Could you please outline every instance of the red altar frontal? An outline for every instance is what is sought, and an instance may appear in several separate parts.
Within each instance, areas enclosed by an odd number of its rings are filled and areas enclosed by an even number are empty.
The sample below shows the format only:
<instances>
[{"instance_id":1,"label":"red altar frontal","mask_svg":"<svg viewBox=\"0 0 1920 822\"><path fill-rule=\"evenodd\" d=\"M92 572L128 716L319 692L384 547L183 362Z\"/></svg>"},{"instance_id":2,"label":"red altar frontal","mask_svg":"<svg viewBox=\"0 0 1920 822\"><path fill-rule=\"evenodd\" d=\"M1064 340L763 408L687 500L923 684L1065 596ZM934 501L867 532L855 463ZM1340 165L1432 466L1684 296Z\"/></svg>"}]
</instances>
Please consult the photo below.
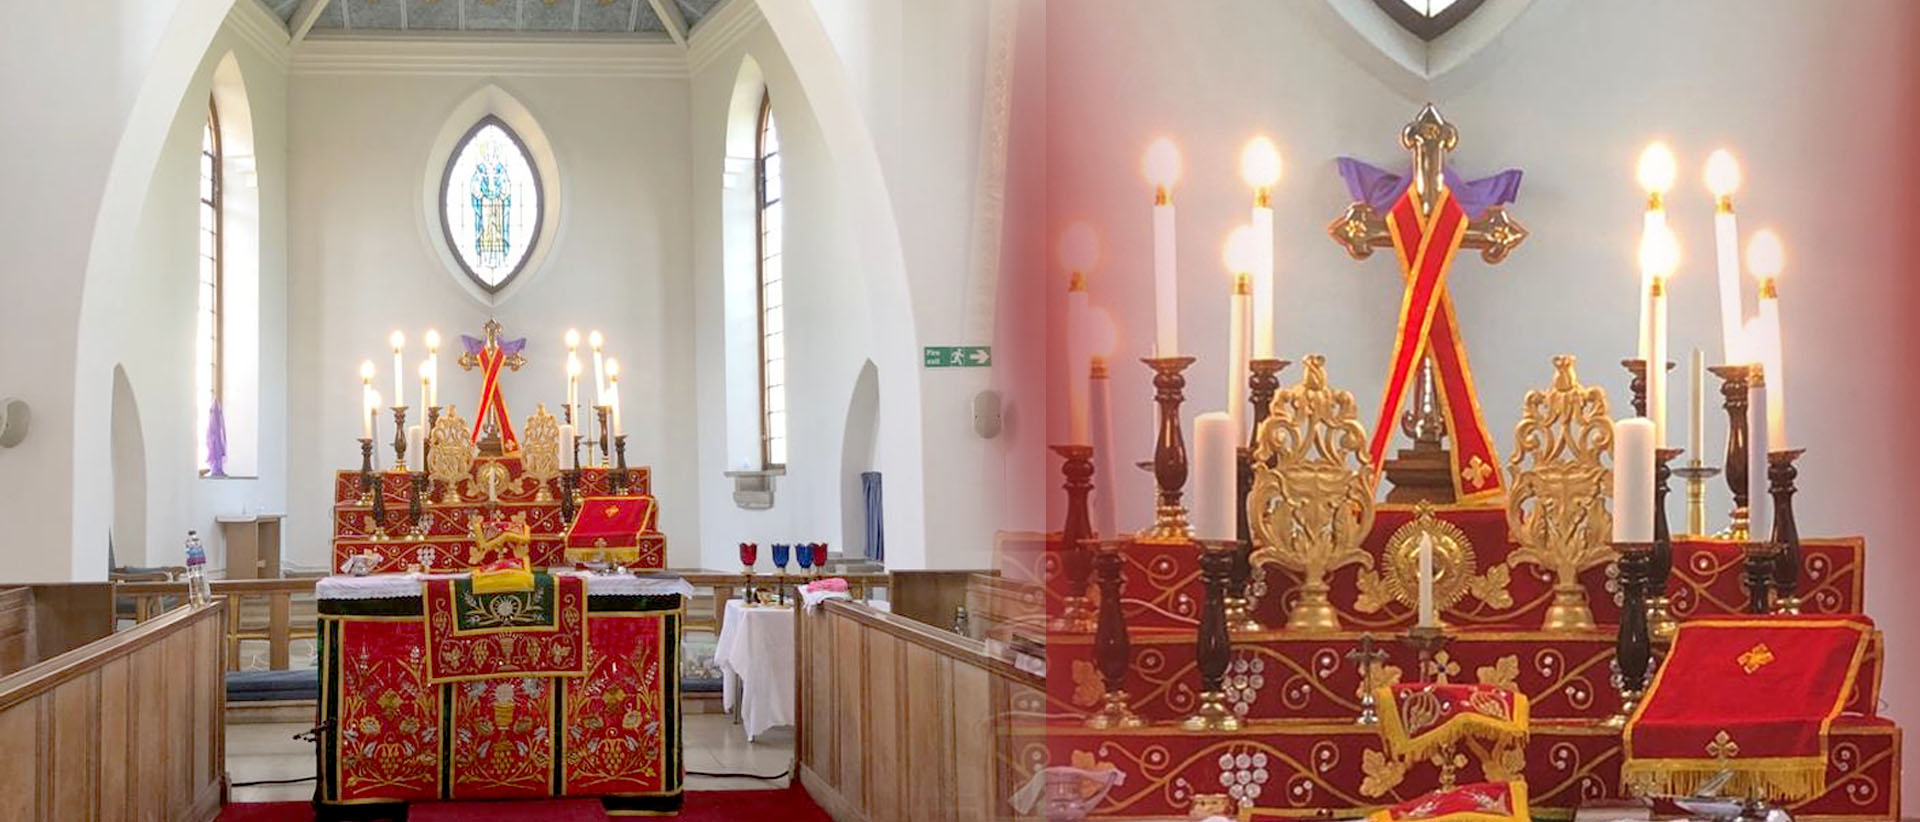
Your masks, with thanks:
<instances>
[{"instance_id":1,"label":"red altar frontal","mask_svg":"<svg viewBox=\"0 0 1920 822\"><path fill-rule=\"evenodd\" d=\"M322 819L376 817L410 801L593 796L615 816L672 814L680 807L683 772L678 683L679 628L689 587L679 578L540 574L532 591L477 596L464 575L329 577L317 585L321 626L320 783L317 799Z\"/></svg>"},{"instance_id":2,"label":"red altar frontal","mask_svg":"<svg viewBox=\"0 0 1920 822\"><path fill-rule=\"evenodd\" d=\"M1414 679L1415 650L1394 641L1416 621L1411 607L1370 597L1372 569L1350 565L1328 579L1342 630L1326 633L1283 629L1301 583L1297 574L1270 566L1249 590L1253 615L1270 630L1234 633L1224 685L1229 709L1246 722L1239 730L1192 732L1179 727L1201 702L1195 635L1205 596L1198 545L1122 542L1123 608L1132 642L1124 691L1145 727L1094 730L1082 721L1099 709L1103 693L1093 631L1050 631L1046 721L1017 731L1026 738L1018 762L1007 764L1023 778L1046 764L1121 770L1128 776L1092 813L1102 819L1183 818L1197 795L1227 794L1245 818L1355 817L1436 789L1439 769L1427 761L1400 762L1387 755L1378 729L1354 723L1363 708L1360 672L1351 656L1369 635L1381 654L1372 668L1373 685ZM1499 755L1473 742L1461 748L1475 764L1461 770L1464 781L1525 778L1536 815L1566 817L1580 804L1622 798L1622 733L1605 722L1623 707L1612 674L1620 612L1618 580L1611 564L1582 573L1598 626L1584 631L1543 631L1540 621L1552 598L1551 580L1511 560L1514 549L1501 508L1441 505L1434 516L1466 533L1477 552L1472 588L1439 613L1451 637L1434 660L1447 681L1497 684L1525 695L1531 703L1531 738L1524 749ZM1799 819L1898 819L1901 729L1878 714L1883 638L1873 630L1856 680L1830 730L1830 755L1823 793L1787 806ZM1677 619L1739 613L1746 607L1740 545L1721 539L1676 537L1668 592ZM1806 538L1800 580L1806 614L1857 614L1862 608L1865 545L1859 538ZM1065 555L1056 536L1046 543L1045 574L1050 615L1066 612ZM1391 534L1414 518L1411 506L1383 505L1362 547L1378 558Z\"/></svg>"}]
</instances>

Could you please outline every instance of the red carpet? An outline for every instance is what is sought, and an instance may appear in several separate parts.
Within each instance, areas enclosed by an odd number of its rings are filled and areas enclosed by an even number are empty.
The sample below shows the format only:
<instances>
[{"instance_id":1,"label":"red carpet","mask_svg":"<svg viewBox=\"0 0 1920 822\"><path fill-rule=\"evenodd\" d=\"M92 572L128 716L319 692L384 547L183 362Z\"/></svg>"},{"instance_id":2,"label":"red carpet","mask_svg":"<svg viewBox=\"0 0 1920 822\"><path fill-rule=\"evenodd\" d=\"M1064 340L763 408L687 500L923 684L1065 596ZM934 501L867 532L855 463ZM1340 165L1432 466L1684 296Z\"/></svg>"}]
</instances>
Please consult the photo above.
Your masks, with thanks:
<instances>
[{"instance_id":1,"label":"red carpet","mask_svg":"<svg viewBox=\"0 0 1920 822\"><path fill-rule=\"evenodd\" d=\"M786 789L755 791L701 791L685 793L685 804L677 819L683 822L719 822L778 819L782 822L832 822L830 818L798 785ZM412 807L409 822L433 822L444 819L466 822L510 822L514 820L547 820L565 822L607 819L595 804L587 803L588 815L574 812L575 800L556 801L425 803ZM311 822L315 818L310 805L304 802L236 803L227 805L216 822ZM454 811L443 817L428 813Z\"/></svg>"}]
</instances>

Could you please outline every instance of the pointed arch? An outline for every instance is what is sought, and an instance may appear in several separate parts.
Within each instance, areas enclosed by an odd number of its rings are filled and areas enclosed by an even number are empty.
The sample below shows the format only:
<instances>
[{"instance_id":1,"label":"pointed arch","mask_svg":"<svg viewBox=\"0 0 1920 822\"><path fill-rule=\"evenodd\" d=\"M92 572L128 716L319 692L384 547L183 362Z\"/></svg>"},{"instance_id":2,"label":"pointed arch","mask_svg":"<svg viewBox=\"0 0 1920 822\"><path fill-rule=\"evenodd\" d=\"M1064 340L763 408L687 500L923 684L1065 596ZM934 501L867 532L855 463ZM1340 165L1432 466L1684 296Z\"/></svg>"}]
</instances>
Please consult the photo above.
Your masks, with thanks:
<instances>
[{"instance_id":1,"label":"pointed arch","mask_svg":"<svg viewBox=\"0 0 1920 822\"><path fill-rule=\"evenodd\" d=\"M475 90L451 108L430 147L423 167L419 216L422 239L454 279L481 304L493 306L506 302L540 274L545 260L564 235L564 179L552 142L529 108L506 89L492 83ZM508 276L490 283L456 252L452 239L456 236L444 210L446 185L455 156L490 125L505 133L526 163L535 182L537 204L524 255L518 258Z\"/></svg>"},{"instance_id":2,"label":"pointed arch","mask_svg":"<svg viewBox=\"0 0 1920 822\"><path fill-rule=\"evenodd\" d=\"M245 79L235 55L229 51L218 61L212 73L209 94L211 117L217 119L218 150L213 173L218 200L214 205L217 227L215 304L210 331L214 350L213 394L196 393L193 435L202 472L211 473L207 458L211 412L218 403L225 452L219 474L232 477L252 477L258 473L260 342L261 205L258 188L254 117Z\"/></svg>"},{"instance_id":3,"label":"pointed arch","mask_svg":"<svg viewBox=\"0 0 1920 822\"><path fill-rule=\"evenodd\" d=\"M764 327L761 278L764 250L761 243L761 126L771 104L763 72L752 56L745 56L738 70L728 106L721 202L723 339L725 356L726 464L730 470L758 471L767 468Z\"/></svg>"}]
</instances>

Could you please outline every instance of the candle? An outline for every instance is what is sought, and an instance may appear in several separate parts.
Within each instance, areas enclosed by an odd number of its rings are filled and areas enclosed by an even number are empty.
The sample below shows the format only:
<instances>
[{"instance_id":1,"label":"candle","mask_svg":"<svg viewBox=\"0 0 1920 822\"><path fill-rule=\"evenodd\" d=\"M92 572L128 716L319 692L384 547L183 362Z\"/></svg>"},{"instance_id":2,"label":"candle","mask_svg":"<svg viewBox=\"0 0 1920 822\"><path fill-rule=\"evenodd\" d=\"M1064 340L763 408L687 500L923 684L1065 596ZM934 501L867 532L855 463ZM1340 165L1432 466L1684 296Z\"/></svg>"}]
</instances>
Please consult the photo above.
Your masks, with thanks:
<instances>
[{"instance_id":1,"label":"candle","mask_svg":"<svg viewBox=\"0 0 1920 822\"><path fill-rule=\"evenodd\" d=\"M1767 383L1772 377L1765 373L1765 365L1754 365L1755 372L1749 382L1748 447L1748 480L1751 490L1749 497L1749 532L1751 541L1765 541L1771 538L1773 515L1771 499L1768 493L1768 452L1778 449L1778 445L1771 442L1768 424L1760 409L1768 407L1772 386Z\"/></svg>"},{"instance_id":2,"label":"candle","mask_svg":"<svg viewBox=\"0 0 1920 822\"><path fill-rule=\"evenodd\" d=\"M1082 221L1070 226L1062 237L1059 254L1061 263L1070 272L1066 305L1066 376L1068 423L1067 443L1071 445L1090 445L1089 395L1090 387L1084 369L1089 367L1091 356L1089 305L1086 274L1097 258L1097 244L1090 226Z\"/></svg>"},{"instance_id":3,"label":"candle","mask_svg":"<svg viewBox=\"0 0 1920 822\"><path fill-rule=\"evenodd\" d=\"M576 467L575 456L575 450L573 444L576 428L574 424L564 424L559 427L560 465L561 470L572 470Z\"/></svg>"},{"instance_id":4,"label":"candle","mask_svg":"<svg viewBox=\"0 0 1920 822\"><path fill-rule=\"evenodd\" d=\"M1232 421L1225 412L1213 411L1198 415L1194 421L1194 496L1193 527L1196 538L1203 540L1233 540L1237 533L1237 448L1241 439L1232 427Z\"/></svg>"},{"instance_id":5,"label":"candle","mask_svg":"<svg viewBox=\"0 0 1920 822\"><path fill-rule=\"evenodd\" d=\"M1116 489L1118 478L1113 472L1113 439L1110 382L1105 353L1092 356L1088 377L1091 399L1091 432L1093 445L1095 470L1092 493L1093 524L1099 536L1109 538L1117 535Z\"/></svg>"},{"instance_id":6,"label":"candle","mask_svg":"<svg viewBox=\"0 0 1920 822\"><path fill-rule=\"evenodd\" d=\"M375 373L375 368L371 360L364 360L361 365L359 371L362 382L362 396L363 438L370 439L372 435L370 413L373 406L371 398L371 383Z\"/></svg>"},{"instance_id":7,"label":"candle","mask_svg":"<svg viewBox=\"0 0 1920 822\"><path fill-rule=\"evenodd\" d=\"M1742 301L1737 227L1732 198L1742 179L1738 164L1728 151L1720 148L1709 156L1705 169L1706 182L1716 201L1715 224L1716 257L1723 342L1723 361L1729 363L1746 362L1740 347L1744 313Z\"/></svg>"},{"instance_id":8,"label":"candle","mask_svg":"<svg viewBox=\"0 0 1920 822\"><path fill-rule=\"evenodd\" d=\"M618 379L620 368L618 360L609 358L605 364L605 371L607 379L606 394L606 403L610 409L610 416L611 434L616 437L622 434L620 399L618 387Z\"/></svg>"},{"instance_id":9,"label":"candle","mask_svg":"<svg viewBox=\"0 0 1920 822\"><path fill-rule=\"evenodd\" d=\"M405 394L403 352L405 337L401 331L395 330L390 336L390 342L393 352L393 381L394 387L393 398L396 405L403 403Z\"/></svg>"},{"instance_id":10,"label":"candle","mask_svg":"<svg viewBox=\"0 0 1920 822\"><path fill-rule=\"evenodd\" d=\"M422 414L424 419L425 409L431 407L431 378L432 362L430 358L422 361L418 370L421 383L420 395Z\"/></svg>"},{"instance_id":11,"label":"candle","mask_svg":"<svg viewBox=\"0 0 1920 822\"><path fill-rule=\"evenodd\" d=\"M1655 445L1653 423L1645 418L1634 418L1617 421L1614 426L1612 509L1612 540L1616 543L1650 543L1654 536Z\"/></svg>"},{"instance_id":12,"label":"candle","mask_svg":"<svg viewBox=\"0 0 1920 822\"><path fill-rule=\"evenodd\" d=\"M1256 356L1258 304L1257 278L1252 272L1259 265L1257 230L1244 225L1230 231L1224 245L1223 260L1233 280L1229 314L1229 333L1227 412L1244 441L1248 400L1246 396L1250 357Z\"/></svg>"},{"instance_id":13,"label":"candle","mask_svg":"<svg viewBox=\"0 0 1920 822\"><path fill-rule=\"evenodd\" d=\"M423 469L425 468L425 454L423 446L424 440L424 427L420 424L408 425L406 434L407 452L414 455Z\"/></svg>"},{"instance_id":14,"label":"candle","mask_svg":"<svg viewBox=\"0 0 1920 822\"><path fill-rule=\"evenodd\" d=\"M1759 297L1755 331L1749 339L1749 358L1764 365L1768 390L1765 411L1769 446L1776 451L1790 450L1785 402L1786 385L1784 377L1783 358L1784 353L1777 287L1777 279L1783 266L1783 250L1777 234L1769 230L1762 230L1754 234L1749 246L1748 255L1753 272L1759 282ZM1757 413L1760 407L1756 405L1750 413Z\"/></svg>"},{"instance_id":15,"label":"candle","mask_svg":"<svg viewBox=\"0 0 1920 822\"><path fill-rule=\"evenodd\" d=\"M1690 355L1688 384L1690 393L1690 405L1687 453L1697 461L1704 456L1703 436L1705 407L1703 375L1704 369L1704 356L1700 348L1694 347Z\"/></svg>"},{"instance_id":16,"label":"candle","mask_svg":"<svg viewBox=\"0 0 1920 822\"><path fill-rule=\"evenodd\" d=\"M1248 143L1241 156L1240 170L1244 181L1255 190L1250 218L1252 254L1250 268L1237 270L1251 274L1252 296L1252 358L1268 359L1274 358L1274 213L1270 203L1270 190L1281 174L1281 158L1273 142L1265 136L1258 136Z\"/></svg>"},{"instance_id":17,"label":"candle","mask_svg":"<svg viewBox=\"0 0 1920 822\"><path fill-rule=\"evenodd\" d=\"M373 440L377 434L379 414L382 404L381 394L376 390L368 389L366 395L368 410L366 415L367 421L364 431L366 437ZM373 464L377 467L380 461L380 448L374 448Z\"/></svg>"},{"instance_id":18,"label":"candle","mask_svg":"<svg viewBox=\"0 0 1920 822\"><path fill-rule=\"evenodd\" d=\"M570 416L577 423L583 420L578 399L578 378L581 373L581 364L577 356L570 352L567 357L566 366L567 379L566 390L566 403Z\"/></svg>"},{"instance_id":19,"label":"candle","mask_svg":"<svg viewBox=\"0 0 1920 822\"><path fill-rule=\"evenodd\" d=\"M1434 596L1435 571L1434 566L1434 545L1431 533L1422 531L1417 548L1418 568L1418 627L1429 628L1437 626L1436 603Z\"/></svg>"},{"instance_id":20,"label":"candle","mask_svg":"<svg viewBox=\"0 0 1920 822\"><path fill-rule=\"evenodd\" d=\"M1179 356L1178 340L1175 214L1170 190L1180 174L1181 160L1179 151L1168 138L1155 139L1148 149L1144 159L1146 177L1156 188L1152 215L1154 290L1156 318L1156 344L1154 356L1166 358Z\"/></svg>"},{"instance_id":21,"label":"candle","mask_svg":"<svg viewBox=\"0 0 1920 822\"><path fill-rule=\"evenodd\" d=\"M1656 141L1645 147L1638 160L1636 177L1648 196L1647 204L1643 219L1642 249L1646 247L1652 237L1665 232L1667 227L1663 196L1671 187L1677 172L1674 154L1663 142ZM1650 352L1652 321L1650 314L1651 304L1643 301L1640 307L1638 357L1649 362L1653 362ZM1647 294L1652 289L1651 272L1642 264L1641 295Z\"/></svg>"},{"instance_id":22,"label":"candle","mask_svg":"<svg viewBox=\"0 0 1920 822\"><path fill-rule=\"evenodd\" d=\"M429 329L423 337L428 350L426 374L428 382L428 395L423 399L424 407L437 407L438 360L437 351L440 341L440 337L437 330Z\"/></svg>"},{"instance_id":23,"label":"candle","mask_svg":"<svg viewBox=\"0 0 1920 822\"><path fill-rule=\"evenodd\" d=\"M606 378L602 350L604 339L598 330L592 330L589 335L589 344L592 354L592 361L595 384L594 405L605 405Z\"/></svg>"},{"instance_id":24,"label":"candle","mask_svg":"<svg viewBox=\"0 0 1920 822\"><path fill-rule=\"evenodd\" d=\"M1649 286L1645 295L1646 339L1647 343L1645 352L1648 414L1654 426L1656 447L1666 447L1667 371L1667 281L1677 266L1677 250L1672 232L1662 224L1644 234L1640 255L1642 268Z\"/></svg>"}]
</instances>

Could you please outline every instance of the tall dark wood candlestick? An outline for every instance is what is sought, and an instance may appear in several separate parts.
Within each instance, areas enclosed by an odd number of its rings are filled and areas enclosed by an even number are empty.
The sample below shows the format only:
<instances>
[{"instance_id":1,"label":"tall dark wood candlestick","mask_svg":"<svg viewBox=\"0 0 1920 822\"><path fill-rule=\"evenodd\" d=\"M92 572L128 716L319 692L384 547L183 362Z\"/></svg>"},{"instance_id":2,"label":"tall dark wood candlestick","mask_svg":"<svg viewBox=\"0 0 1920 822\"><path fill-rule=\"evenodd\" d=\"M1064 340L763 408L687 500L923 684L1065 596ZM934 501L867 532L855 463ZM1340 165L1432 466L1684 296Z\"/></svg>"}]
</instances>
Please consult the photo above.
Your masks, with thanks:
<instances>
[{"instance_id":1,"label":"tall dark wood candlestick","mask_svg":"<svg viewBox=\"0 0 1920 822\"><path fill-rule=\"evenodd\" d=\"M1801 602L1797 593L1797 584L1803 560L1801 543L1793 510L1793 498L1796 492L1797 469L1795 463L1804 452L1804 448L1769 452L1768 457L1769 490L1773 506L1773 525L1772 540L1778 547L1774 562L1772 581L1777 594L1775 610L1782 613L1796 614L1800 612Z\"/></svg>"},{"instance_id":2,"label":"tall dark wood candlestick","mask_svg":"<svg viewBox=\"0 0 1920 822\"><path fill-rule=\"evenodd\" d=\"M560 472L563 485L561 499L563 520L569 524L573 521L575 509L574 500L580 477L580 469L576 468Z\"/></svg>"},{"instance_id":3,"label":"tall dark wood candlestick","mask_svg":"<svg viewBox=\"0 0 1920 822\"><path fill-rule=\"evenodd\" d=\"M1748 391L1751 365L1716 365L1707 369L1722 381L1723 406L1727 412L1729 420L1728 437L1724 466L1724 475L1731 493L1734 506L1726 536L1735 540L1748 540L1749 507L1748 446L1747 439L1748 417Z\"/></svg>"},{"instance_id":4,"label":"tall dark wood candlestick","mask_svg":"<svg viewBox=\"0 0 1920 822\"><path fill-rule=\"evenodd\" d=\"M405 457L407 443L406 430L406 414L408 407L404 405L398 405L391 408L394 420L394 426L395 430L393 444L396 457L392 470L398 472L407 472Z\"/></svg>"},{"instance_id":5,"label":"tall dark wood candlestick","mask_svg":"<svg viewBox=\"0 0 1920 822\"><path fill-rule=\"evenodd\" d=\"M364 437L359 440L363 463L360 474L360 503L365 504L371 502L374 477L372 467L373 441L370 437Z\"/></svg>"},{"instance_id":6,"label":"tall dark wood candlestick","mask_svg":"<svg viewBox=\"0 0 1920 822\"><path fill-rule=\"evenodd\" d=\"M598 440L600 456L599 464L604 467L610 463L610 430L609 425L610 405L594 406L600 431Z\"/></svg>"},{"instance_id":7,"label":"tall dark wood candlestick","mask_svg":"<svg viewBox=\"0 0 1920 822\"><path fill-rule=\"evenodd\" d=\"M432 448L432 431L438 420L441 408L440 406L429 406L425 411L426 417L421 448L420 463L423 469L430 468L430 463Z\"/></svg>"},{"instance_id":8,"label":"tall dark wood candlestick","mask_svg":"<svg viewBox=\"0 0 1920 822\"><path fill-rule=\"evenodd\" d=\"M1053 622L1053 630L1069 632L1089 632L1094 630L1093 616L1087 595L1094 562L1094 549L1088 543L1092 535L1088 506L1088 496L1093 487L1094 466L1092 461L1093 447L1086 445L1056 445L1050 449L1063 458L1061 472L1065 479L1063 486L1068 498L1061 533L1061 561L1067 584L1062 612Z\"/></svg>"},{"instance_id":9,"label":"tall dark wood candlestick","mask_svg":"<svg viewBox=\"0 0 1920 822\"><path fill-rule=\"evenodd\" d=\"M580 460L580 446L583 438L579 433L575 433L572 438L568 446L572 451L572 463L575 467L576 479L577 484L579 468L582 464Z\"/></svg>"},{"instance_id":10,"label":"tall dark wood candlestick","mask_svg":"<svg viewBox=\"0 0 1920 822\"><path fill-rule=\"evenodd\" d=\"M1238 449L1238 464L1236 517L1238 545L1235 549L1228 583L1227 602L1229 630L1237 632L1254 632L1267 630L1253 615L1254 605L1250 591L1253 571L1250 559L1252 551L1251 526L1246 505L1253 479L1251 452L1261 426L1269 415L1272 399L1280 386L1278 374L1290 364L1288 360L1264 358L1249 360L1249 401L1252 406L1251 425L1247 444Z\"/></svg>"},{"instance_id":11,"label":"tall dark wood candlestick","mask_svg":"<svg viewBox=\"0 0 1920 822\"><path fill-rule=\"evenodd\" d=\"M1768 614L1771 610L1770 596L1772 585L1773 569L1778 547L1768 539L1743 542L1743 579L1748 593L1747 614Z\"/></svg>"},{"instance_id":12,"label":"tall dark wood candlestick","mask_svg":"<svg viewBox=\"0 0 1920 822\"><path fill-rule=\"evenodd\" d=\"M625 456L626 436L623 432L613 437L616 456L616 464L610 480L615 495L623 495L627 493L631 480Z\"/></svg>"},{"instance_id":13,"label":"tall dark wood candlestick","mask_svg":"<svg viewBox=\"0 0 1920 822\"><path fill-rule=\"evenodd\" d=\"M422 498L427 474L423 471L413 472L408 476L409 497L408 512L408 521L411 534L423 536L425 532L422 521Z\"/></svg>"},{"instance_id":14,"label":"tall dark wood candlestick","mask_svg":"<svg viewBox=\"0 0 1920 822\"><path fill-rule=\"evenodd\" d=\"M1158 543L1182 543L1191 541L1193 536L1182 499L1189 468L1180 415L1185 379L1183 373L1196 359L1192 357L1165 357L1142 359L1154 372L1155 399L1160 409L1154 456L1154 472L1158 489L1158 500L1155 523L1139 535L1140 541Z\"/></svg>"},{"instance_id":15,"label":"tall dark wood candlestick","mask_svg":"<svg viewBox=\"0 0 1920 822\"><path fill-rule=\"evenodd\" d=\"M1227 705L1222 681L1229 663L1231 645L1226 610L1227 585L1238 546L1236 542L1203 544L1199 562L1204 594L1196 635L1196 665L1201 677L1201 685L1196 712L1182 723L1182 728L1189 732L1236 731L1241 727L1241 720Z\"/></svg>"},{"instance_id":16,"label":"tall dark wood candlestick","mask_svg":"<svg viewBox=\"0 0 1920 822\"><path fill-rule=\"evenodd\" d=\"M1673 560L1673 544L1666 503L1669 495L1669 485L1673 473L1670 462L1681 454L1685 449L1659 447L1656 451L1654 540L1647 565L1646 610L1649 631L1655 642L1664 645L1670 644L1678 626L1671 613L1668 592Z\"/></svg>"},{"instance_id":17,"label":"tall dark wood candlestick","mask_svg":"<svg viewBox=\"0 0 1920 822\"><path fill-rule=\"evenodd\" d=\"M1093 646L1096 663L1101 673L1105 689L1100 710L1086 719L1087 727L1098 730L1141 727L1146 723L1129 708L1125 680L1130 667L1131 644L1122 608L1124 559L1116 542L1100 547L1094 559L1094 569L1101 596Z\"/></svg>"},{"instance_id":18,"label":"tall dark wood candlestick","mask_svg":"<svg viewBox=\"0 0 1920 822\"><path fill-rule=\"evenodd\" d=\"M1623 727L1644 691L1651 662L1651 636L1648 621L1648 602L1649 568L1654 550L1652 543L1617 543L1619 577L1623 595L1621 620L1617 637L1614 665L1616 684L1622 700L1622 710L1604 722L1609 727Z\"/></svg>"},{"instance_id":19,"label":"tall dark wood candlestick","mask_svg":"<svg viewBox=\"0 0 1920 822\"><path fill-rule=\"evenodd\" d=\"M385 481L383 476L376 474L373 478L372 511L372 517L375 524L375 537L385 534L387 529L385 498Z\"/></svg>"}]
</instances>

